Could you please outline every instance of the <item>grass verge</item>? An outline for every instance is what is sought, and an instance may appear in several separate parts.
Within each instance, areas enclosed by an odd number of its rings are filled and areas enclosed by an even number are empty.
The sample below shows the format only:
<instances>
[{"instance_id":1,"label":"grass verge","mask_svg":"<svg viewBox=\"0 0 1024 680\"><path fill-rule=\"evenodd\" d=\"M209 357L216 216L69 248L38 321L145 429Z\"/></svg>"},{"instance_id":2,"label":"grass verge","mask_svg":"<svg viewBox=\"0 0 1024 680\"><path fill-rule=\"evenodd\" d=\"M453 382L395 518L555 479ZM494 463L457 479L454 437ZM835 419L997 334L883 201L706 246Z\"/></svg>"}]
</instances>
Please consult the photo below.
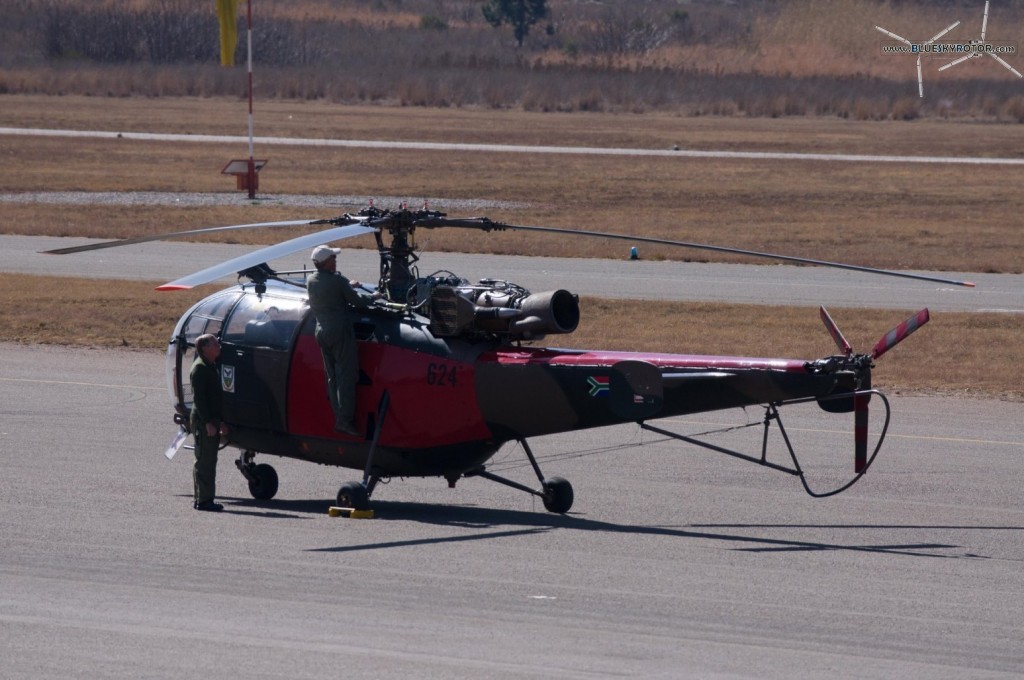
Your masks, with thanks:
<instances>
[{"instance_id":1,"label":"grass verge","mask_svg":"<svg viewBox=\"0 0 1024 680\"><path fill-rule=\"evenodd\" d=\"M581 300L583 316L579 329L571 335L549 337L544 344L562 347L722 355L816 358L836 352L814 308L695 303L662 303L585 298ZM217 288L210 285L177 294L157 293L152 282L110 281L0 274L0 303L6 311L4 324L0 325L0 341L11 342L164 350L177 319L189 306ZM880 360L875 385L892 390L938 392L957 395L984 396L1024 401L1024 369L1015 352L1024 329L1024 318L1018 315L945 313L933 315L931 323ZM907 315L893 310L835 309L831 313L857 351L867 351L882 334Z\"/></svg>"}]
</instances>

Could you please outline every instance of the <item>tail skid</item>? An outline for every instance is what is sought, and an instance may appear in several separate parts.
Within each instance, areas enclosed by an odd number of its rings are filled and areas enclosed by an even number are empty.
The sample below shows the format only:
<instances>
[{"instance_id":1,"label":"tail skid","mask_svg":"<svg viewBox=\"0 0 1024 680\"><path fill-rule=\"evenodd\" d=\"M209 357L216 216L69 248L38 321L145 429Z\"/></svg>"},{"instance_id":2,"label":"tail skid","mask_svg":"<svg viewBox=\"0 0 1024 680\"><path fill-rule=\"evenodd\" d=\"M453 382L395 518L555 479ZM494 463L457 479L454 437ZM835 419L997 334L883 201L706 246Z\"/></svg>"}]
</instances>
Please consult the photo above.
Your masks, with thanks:
<instances>
[{"instance_id":1,"label":"tail skid","mask_svg":"<svg viewBox=\"0 0 1024 680\"><path fill-rule=\"evenodd\" d=\"M799 477L805 490L811 497L822 498L836 495L852 487L867 471L877 456L885 439L890 421L891 410L888 400L882 392L872 389L853 391L852 396L858 401L867 401L872 394L880 398L885 410L884 421L876 444L870 456L866 455L867 444L866 425L862 428L859 422L860 417L855 412L855 447L857 456L864 456L863 464L858 463L854 477L840 487L824 492L816 492L809 485L781 418L779 407L785 405L793 405L831 399L848 399L852 393L845 393L831 397L810 397L769 404L765 408L765 415L763 421L763 432L760 457L754 456L713 444L709 442L666 430L643 422L638 423L641 428L661 435L744 460L775 470ZM767 461L768 437L772 423L776 424L792 462L792 466Z\"/></svg>"}]
</instances>

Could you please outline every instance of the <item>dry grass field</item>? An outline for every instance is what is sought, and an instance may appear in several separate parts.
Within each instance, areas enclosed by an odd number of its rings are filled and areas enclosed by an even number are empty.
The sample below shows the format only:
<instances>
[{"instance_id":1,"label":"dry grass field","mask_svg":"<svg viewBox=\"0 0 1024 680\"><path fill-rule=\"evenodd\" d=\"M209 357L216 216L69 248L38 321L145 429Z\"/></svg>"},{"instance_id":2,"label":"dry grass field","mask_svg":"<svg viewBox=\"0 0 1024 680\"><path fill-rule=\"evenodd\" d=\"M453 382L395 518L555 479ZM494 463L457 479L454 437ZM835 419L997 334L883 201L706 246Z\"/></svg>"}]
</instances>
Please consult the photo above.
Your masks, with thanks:
<instances>
[{"instance_id":1,"label":"dry grass field","mask_svg":"<svg viewBox=\"0 0 1024 680\"><path fill-rule=\"evenodd\" d=\"M261 193L408 197L409 201L471 198L524 204L489 215L510 222L605 230L720 244L883 267L1021 273L1024 237L1020 228L1024 167L688 159L429 151L393 151L266 146L256 152L271 159L261 178ZM514 111L350 107L322 102L270 102L257 107L257 135L554 145L802 151L845 153L1021 157L1024 147L1019 126L942 122L858 122L834 119L711 119L649 114L542 114ZM219 170L228 159L245 155L244 145L0 136L0 193L99 191L217 192L223 203L212 207L121 206L2 201L0 233L118 237L221 224L326 216L309 209L285 208L271 200L248 201ZM629 303L584 299L584 321L576 334L558 339L558 345L702 353L814 357L834 351L813 309ZM75 281L75 300L68 297L69 281L2 275L0 301L6 310L0 340L162 348L173 323L194 296L158 296L149 285ZM1024 322L1019 315L944 314L883 360L877 384L893 388L1024 398L1024 373L1016 353ZM0 126L234 134L244 134L245 102L237 99L128 99L0 95ZM428 249L621 258L622 244L509 234L489 235L452 231L421 236ZM833 310L838 322L857 347L866 347L902 317L893 311ZM643 249L644 257L707 259L704 253ZM232 239L266 243L271 234L231 235Z\"/></svg>"},{"instance_id":2,"label":"dry grass field","mask_svg":"<svg viewBox=\"0 0 1024 680\"><path fill-rule=\"evenodd\" d=\"M258 3L254 9L254 52L262 98L450 108L475 107L537 111L669 112L690 116L797 117L824 116L863 120L912 119L975 119L1024 123L1024 94L1014 75L989 59L972 60L940 73L949 56L924 56L927 97L917 98L915 55L883 53L883 42L893 42L873 28L878 24L920 44L957 19L962 23L943 39L963 43L979 36L983 5L977 0L879 2L875 0L750 0L743 2L655 0L548 0L549 13L517 48L508 25L496 30L483 19L479 3L462 0L297 0L287 3ZM94 0L10 0L0 5L0 92L113 96L222 96L244 91L245 40L239 41L234 69L218 68L217 20L209 0ZM988 40L1024 45L1024 5L1018 0L992 2ZM1020 70L1020 52L1007 57Z\"/></svg>"},{"instance_id":3,"label":"dry grass field","mask_svg":"<svg viewBox=\"0 0 1024 680\"><path fill-rule=\"evenodd\" d=\"M414 206L424 199L473 198L517 202L528 208L491 213L492 218L512 222L624 232L883 267L1019 273L1024 272L1024 232L1018 226L1024 210L1024 165L951 165L530 154L262 146L255 153L270 160L260 179L262 193L406 197ZM512 111L345 107L324 102L269 102L256 108L257 135L339 139L453 141L477 143L712 149L831 153L1004 157L1024 157L1024 127L944 122L858 122L835 119L698 119L656 114L542 114ZM0 228L3 232L118 237L204 226L326 215L280 207L272 201L248 202L219 171L228 159L246 155L245 145L1 136L0 190L7 192L52 191L223 191L225 205L212 208L121 207L6 204ZM8 96L0 96L0 126L245 135L245 101L218 99L128 99ZM619 257L622 244L507 234L487 236L440 232L430 235L431 249L601 257ZM702 251L644 249L646 258L708 259ZM231 237L266 242L266 233Z\"/></svg>"}]
</instances>

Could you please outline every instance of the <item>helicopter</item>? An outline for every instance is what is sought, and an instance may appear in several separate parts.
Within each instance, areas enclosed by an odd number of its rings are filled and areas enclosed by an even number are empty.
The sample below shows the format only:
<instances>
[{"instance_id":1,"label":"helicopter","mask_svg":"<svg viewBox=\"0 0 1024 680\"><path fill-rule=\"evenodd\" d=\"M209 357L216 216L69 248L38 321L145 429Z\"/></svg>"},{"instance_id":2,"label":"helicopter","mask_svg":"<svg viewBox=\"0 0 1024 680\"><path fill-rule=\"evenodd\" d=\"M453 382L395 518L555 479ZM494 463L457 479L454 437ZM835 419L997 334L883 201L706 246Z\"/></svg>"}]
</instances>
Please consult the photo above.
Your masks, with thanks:
<instances>
[{"instance_id":1,"label":"helicopter","mask_svg":"<svg viewBox=\"0 0 1024 680\"><path fill-rule=\"evenodd\" d=\"M883 445L891 416L886 395L872 387L873 362L929 321L929 311L923 308L882 336L869 353L856 353L823 306L818 312L840 353L813 360L564 349L535 345L548 336L573 333L582 316L578 296L564 289L535 293L510 281L488 278L472 282L446 270L420 276L416 231L443 228L473 229L485 232L515 230L616 239L725 252L966 286L971 282L726 247L594 231L506 224L485 217L453 218L437 210L383 209L371 206L330 219L254 223L159 234L46 251L63 254L213 232L261 227L324 226L321 230L260 249L157 287L163 291L185 290L236 273L240 282L198 301L182 315L171 335L166 352L166 376L178 432L165 454L170 459L185 444L192 401L188 354L201 334L212 333L220 339L224 418L231 431L221 442L240 451L235 463L256 500L270 500L277 494L280 479L272 465L256 462L256 455L272 455L362 471L362 478L341 484L335 500L343 508L365 511L379 482L401 477L439 477L453 488L460 479L480 477L541 498L548 512L566 514L574 503L574 487L564 477L544 475L528 440L544 435L628 423L657 434L799 477L808 495L831 496L849 488L864 475ZM273 271L266 262L320 244L373 234L380 260L379 301L354 319L360 365L355 420L358 435L336 432L304 279L306 271ZM812 490L780 418L783 406L813 402L829 413L854 413L854 475L846 484L825 492ZM663 418L751 406L764 408L761 454L754 455L667 430L651 423ZM488 461L508 442L518 442L537 478L537 487L489 471ZM874 398L884 406L884 420L874 448L868 453L869 404ZM783 463L767 460L768 436L773 427L781 433L790 459Z\"/></svg>"}]
</instances>

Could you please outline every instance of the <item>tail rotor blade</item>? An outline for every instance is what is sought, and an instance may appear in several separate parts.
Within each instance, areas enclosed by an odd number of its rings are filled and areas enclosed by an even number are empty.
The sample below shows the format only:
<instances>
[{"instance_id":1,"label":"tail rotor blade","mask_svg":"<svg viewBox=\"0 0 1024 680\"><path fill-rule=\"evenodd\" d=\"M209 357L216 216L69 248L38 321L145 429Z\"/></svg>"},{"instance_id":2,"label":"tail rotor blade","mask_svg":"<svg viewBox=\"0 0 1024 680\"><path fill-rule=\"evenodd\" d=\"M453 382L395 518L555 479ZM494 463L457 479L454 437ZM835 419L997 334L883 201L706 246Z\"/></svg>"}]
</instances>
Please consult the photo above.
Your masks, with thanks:
<instances>
[{"instance_id":1,"label":"tail rotor blade","mask_svg":"<svg viewBox=\"0 0 1024 680\"><path fill-rule=\"evenodd\" d=\"M869 406L870 394L859 394L854 396L855 446L855 460L854 471L859 474L864 470L867 464L867 451L869 423Z\"/></svg>"},{"instance_id":2,"label":"tail rotor blade","mask_svg":"<svg viewBox=\"0 0 1024 680\"><path fill-rule=\"evenodd\" d=\"M819 306L819 315L829 333L839 349L847 356L852 355L852 347L842 334L824 306Z\"/></svg>"},{"instance_id":3,"label":"tail rotor blade","mask_svg":"<svg viewBox=\"0 0 1024 680\"><path fill-rule=\"evenodd\" d=\"M928 322L930 317L928 309L924 308L904 321L884 335L875 345L872 352L872 359L877 359L898 344L912 333Z\"/></svg>"}]
</instances>

